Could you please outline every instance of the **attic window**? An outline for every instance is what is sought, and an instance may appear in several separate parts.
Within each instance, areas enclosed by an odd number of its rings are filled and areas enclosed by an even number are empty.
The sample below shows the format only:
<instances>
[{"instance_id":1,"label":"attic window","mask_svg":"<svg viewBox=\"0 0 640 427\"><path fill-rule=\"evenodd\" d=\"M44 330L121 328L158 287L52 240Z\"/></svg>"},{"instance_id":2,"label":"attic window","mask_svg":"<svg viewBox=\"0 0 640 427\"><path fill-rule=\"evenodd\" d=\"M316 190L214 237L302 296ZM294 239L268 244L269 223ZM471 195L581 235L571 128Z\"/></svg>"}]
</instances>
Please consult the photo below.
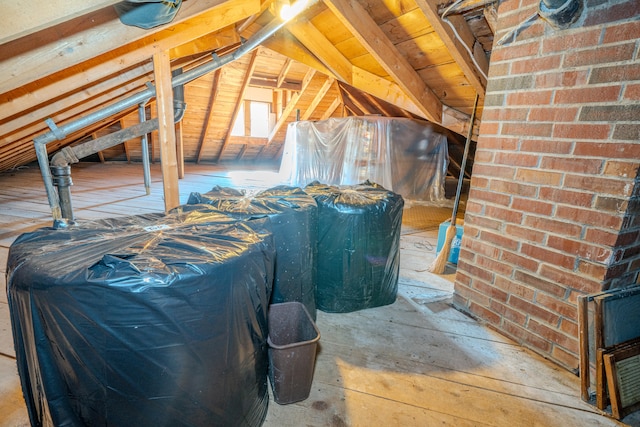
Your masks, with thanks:
<instances>
[{"instance_id":1,"label":"attic window","mask_svg":"<svg viewBox=\"0 0 640 427\"><path fill-rule=\"evenodd\" d=\"M272 127L270 119L270 104L264 102L252 101L245 101L241 107L231 133L232 136L245 136L265 138L268 137L271 126ZM249 114L247 115L247 109Z\"/></svg>"}]
</instances>

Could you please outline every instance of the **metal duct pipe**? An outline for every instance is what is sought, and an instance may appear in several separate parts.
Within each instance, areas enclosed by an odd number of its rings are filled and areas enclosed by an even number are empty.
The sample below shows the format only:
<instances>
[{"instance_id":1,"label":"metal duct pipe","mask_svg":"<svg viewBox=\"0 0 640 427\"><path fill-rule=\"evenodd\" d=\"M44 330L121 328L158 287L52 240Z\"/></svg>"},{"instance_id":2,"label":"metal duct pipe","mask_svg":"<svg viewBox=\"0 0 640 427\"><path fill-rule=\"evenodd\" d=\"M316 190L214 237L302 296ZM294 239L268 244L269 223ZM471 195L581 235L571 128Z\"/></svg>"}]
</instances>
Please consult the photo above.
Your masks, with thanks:
<instances>
[{"instance_id":1,"label":"metal duct pipe","mask_svg":"<svg viewBox=\"0 0 640 427\"><path fill-rule=\"evenodd\" d=\"M46 145L51 142L64 139L67 135L78 131L110 116L147 101L156 95L155 87L151 86L149 88L93 113L59 127L50 119L45 120L52 131L34 138L34 145L49 202L54 220L61 219L60 203L53 184L50 170ZM249 40L242 45L232 54L220 58L214 54L212 61L173 78L172 83L173 87L184 85L239 58L254 49L284 26L289 21L276 18L260 30ZM319 0L310 0L298 13L315 3Z\"/></svg>"},{"instance_id":2,"label":"metal duct pipe","mask_svg":"<svg viewBox=\"0 0 640 427\"><path fill-rule=\"evenodd\" d=\"M583 0L541 0L539 4L539 15L553 27L557 29L566 29L579 19L583 6Z\"/></svg>"},{"instance_id":3,"label":"metal duct pipe","mask_svg":"<svg viewBox=\"0 0 640 427\"><path fill-rule=\"evenodd\" d=\"M158 129L159 120L155 118L104 136L72 147L65 147L52 156L49 164L53 167L57 167L79 162L79 159L83 158L122 143L128 140L145 135L153 131ZM177 98L184 96L183 86L179 86L180 90L175 90L174 109L174 123L178 122L183 118L186 104L183 99Z\"/></svg>"},{"instance_id":4,"label":"metal duct pipe","mask_svg":"<svg viewBox=\"0 0 640 427\"><path fill-rule=\"evenodd\" d=\"M148 196L151 192L150 187L151 187L150 164L148 141L147 137L148 133L141 134L141 148L142 152L143 174L145 190ZM146 110L145 103L140 103L138 109L139 119L140 123L144 123L146 120Z\"/></svg>"},{"instance_id":5,"label":"metal duct pipe","mask_svg":"<svg viewBox=\"0 0 640 427\"><path fill-rule=\"evenodd\" d=\"M53 177L53 184L57 187L60 200L62 218L64 218L68 221L72 222L74 220L72 208L70 188L72 184L71 173L71 169L69 165L64 166L52 166L51 169ZM56 228L66 225L67 222L56 224Z\"/></svg>"},{"instance_id":6,"label":"metal duct pipe","mask_svg":"<svg viewBox=\"0 0 640 427\"><path fill-rule=\"evenodd\" d=\"M66 225L65 221L73 221L73 213L70 188L72 184L70 164L79 162L80 159L117 145L134 138L145 135L158 128L159 119L154 119L139 124L72 147L65 147L54 155L50 161L53 183L57 187L62 220L57 222L57 227ZM184 86L179 86L174 89L174 122L177 122L183 118L186 105L184 101ZM147 195L149 192L149 187L147 187ZM147 172L145 170L145 181Z\"/></svg>"}]
</instances>

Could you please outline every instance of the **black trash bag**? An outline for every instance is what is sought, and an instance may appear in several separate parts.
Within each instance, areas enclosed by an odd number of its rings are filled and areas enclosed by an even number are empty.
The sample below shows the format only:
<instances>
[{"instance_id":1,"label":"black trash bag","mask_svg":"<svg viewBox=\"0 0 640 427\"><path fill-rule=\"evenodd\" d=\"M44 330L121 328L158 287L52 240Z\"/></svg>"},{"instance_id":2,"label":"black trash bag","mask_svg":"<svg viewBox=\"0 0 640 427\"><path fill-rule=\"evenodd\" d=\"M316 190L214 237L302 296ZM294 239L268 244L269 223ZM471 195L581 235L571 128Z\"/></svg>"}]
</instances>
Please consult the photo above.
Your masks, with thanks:
<instances>
[{"instance_id":1,"label":"black trash bag","mask_svg":"<svg viewBox=\"0 0 640 427\"><path fill-rule=\"evenodd\" d=\"M166 215L156 214L90 222L60 230L45 228L20 236L9 249L7 289L19 374L32 425L79 426L258 426L263 423L268 407L267 313L275 253L267 219L241 221L219 213L193 213Z\"/></svg>"},{"instance_id":2,"label":"black trash bag","mask_svg":"<svg viewBox=\"0 0 640 427\"><path fill-rule=\"evenodd\" d=\"M230 215L240 218L267 216L271 219L274 241L276 248L276 257L274 275L274 283L271 303L292 302L300 302L304 304L314 320L316 319L316 304L315 300L316 286L317 210L315 200L298 187L278 186L260 192L253 196L246 196L244 191L225 187L216 186L205 194L191 193L187 205L205 204Z\"/></svg>"},{"instance_id":3,"label":"black trash bag","mask_svg":"<svg viewBox=\"0 0 640 427\"><path fill-rule=\"evenodd\" d=\"M335 312L342 313L391 304L395 301L397 295L400 261L399 241L400 237L404 200L400 195L368 182L358 185L339 187L314 182L305 187L305 191L314 197L318 205L318 241L316 302L319 309L326 312Z\"/></svg>"},{"instance_id":4,"label":"black trash bag","mask_svg":"<svg viewBox=\"0 0 640 427\"><path fill-rule=\"evenodd\" d=\"M148 29L171 22L175 17L182 3L182 0L126 0L114 5L114 8L123 24Z\"/></svg>"}]
</instances>

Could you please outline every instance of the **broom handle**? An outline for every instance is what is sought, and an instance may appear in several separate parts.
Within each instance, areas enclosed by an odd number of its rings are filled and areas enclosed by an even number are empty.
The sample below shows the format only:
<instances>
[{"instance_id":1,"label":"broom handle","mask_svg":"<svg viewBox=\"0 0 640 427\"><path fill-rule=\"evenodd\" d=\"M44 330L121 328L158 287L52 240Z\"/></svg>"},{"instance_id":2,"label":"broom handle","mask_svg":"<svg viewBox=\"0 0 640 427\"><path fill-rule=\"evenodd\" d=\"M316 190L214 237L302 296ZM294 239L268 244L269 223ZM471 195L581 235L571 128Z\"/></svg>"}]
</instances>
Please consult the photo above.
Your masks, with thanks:
<instances>
[{"instance_id":1,"label":"broom handle","mask_svg":"<svg viewBox=\"0 0 640 427\"><path fill-rule=\"evenodd\" d=\"M476 94L473 111L470 120L470 124L464 150L463 157L461 162L460 171L452 214L451 225L456 226L457 213L464 179L466 164L468 156L469 148L472 135L479 95L477 92Z\"/></svg>"}]
</instances>

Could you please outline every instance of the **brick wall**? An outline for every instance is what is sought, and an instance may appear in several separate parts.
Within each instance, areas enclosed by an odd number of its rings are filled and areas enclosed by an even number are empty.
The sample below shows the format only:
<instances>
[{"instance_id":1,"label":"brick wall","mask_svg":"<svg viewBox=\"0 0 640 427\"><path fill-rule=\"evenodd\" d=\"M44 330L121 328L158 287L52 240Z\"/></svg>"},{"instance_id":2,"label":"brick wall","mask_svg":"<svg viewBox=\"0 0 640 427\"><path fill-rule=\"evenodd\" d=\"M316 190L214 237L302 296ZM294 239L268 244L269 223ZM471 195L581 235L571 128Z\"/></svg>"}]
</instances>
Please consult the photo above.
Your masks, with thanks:
<instances>
[{"instance_id":1,"label":"brick wall","mask_svg":"<svg viewBox=\"0 0 640 427\"><path fill-rule=\"evenodd\" d=\"M482 319L509 337L570 369L576 369L578 364L578 333L576 299L578 295L636 283L640 266L640 177L640 20L637 1L585 0L585 6L578 22L567 30L555 30L539 19L500 46L494 45L469 199L466 210L465 226L456 279L454 301L457 307ZM538 0L506 0L499 5L497 41L536 11Z\"/></svg>"}]
</instances>

